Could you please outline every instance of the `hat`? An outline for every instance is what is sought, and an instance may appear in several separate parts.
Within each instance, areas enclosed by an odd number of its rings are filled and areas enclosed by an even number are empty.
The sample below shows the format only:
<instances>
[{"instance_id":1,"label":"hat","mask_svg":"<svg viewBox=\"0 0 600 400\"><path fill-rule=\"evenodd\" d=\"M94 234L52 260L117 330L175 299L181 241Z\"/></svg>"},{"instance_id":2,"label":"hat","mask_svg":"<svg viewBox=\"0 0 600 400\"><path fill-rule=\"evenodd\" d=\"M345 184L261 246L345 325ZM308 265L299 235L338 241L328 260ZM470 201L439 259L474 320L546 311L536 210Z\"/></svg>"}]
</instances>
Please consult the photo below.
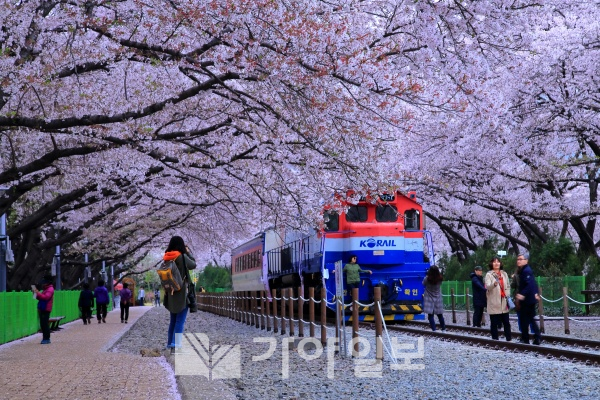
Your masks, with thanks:
<instances>
[{"instance_id":1,"label":"hat","mask_svg":"<svg viewBox=\"0 0 600 400\"><path fill-rule=\"evenodd\" d=\"M478 265L474 267L474 270L478 271L476 270L482 270L482 267Z\"/></svg>"}]
</instances>

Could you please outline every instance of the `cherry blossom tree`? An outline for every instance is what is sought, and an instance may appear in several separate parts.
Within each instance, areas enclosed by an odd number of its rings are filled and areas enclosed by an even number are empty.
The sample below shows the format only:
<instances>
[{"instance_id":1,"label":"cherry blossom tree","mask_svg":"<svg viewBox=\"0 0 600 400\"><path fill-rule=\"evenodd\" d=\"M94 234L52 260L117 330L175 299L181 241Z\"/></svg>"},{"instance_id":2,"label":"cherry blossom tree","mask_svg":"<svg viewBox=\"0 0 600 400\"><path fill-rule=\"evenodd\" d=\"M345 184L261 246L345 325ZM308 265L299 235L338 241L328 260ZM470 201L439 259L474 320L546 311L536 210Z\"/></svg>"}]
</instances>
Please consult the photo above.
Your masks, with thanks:
<instances>
[{"instance_id":1,"label":"cherry blossom tree","mask_svg":"<svg viewBox=\"0 0 600 400\"><path fill-rule=\"evenodd\" d=\"M540 193L545 199L528 205L525 199L544 174L527 165L526 144L514 140L519 132L542 129L519 105L541 98L535 87L551 76L543 65L553 65L548 55L562 24L585 9L573 7L563 22L555 20L560 3L521 1L249 1L57 1L19 2L2 0L0 38L0 146L1 164L0 183L10 188L0 200L0 211L9 211L9 233L18 250L10 285L34 279L55 245L64 245L66 265L72 259L71 281L81 274L80 252L94 253L97 259L125 265L163 247L170 236L184 231L194 250L208 258L225 253L236 243L268 225L287 225L302 229L317 223L321 205L346 188L375 192L395 187L418 188L431 217L456 251L476 247L478 238L498 230L517 247L530 245L519 229L531 226L529 234L571 216L541 218L540 204L549 200L545 213L565 200ZM552 165L558 154L548 146L544 163ZM518 200L507 190L518 182ZM508 191L496 197L498 186Z\"/></svg>"}]
</instances>

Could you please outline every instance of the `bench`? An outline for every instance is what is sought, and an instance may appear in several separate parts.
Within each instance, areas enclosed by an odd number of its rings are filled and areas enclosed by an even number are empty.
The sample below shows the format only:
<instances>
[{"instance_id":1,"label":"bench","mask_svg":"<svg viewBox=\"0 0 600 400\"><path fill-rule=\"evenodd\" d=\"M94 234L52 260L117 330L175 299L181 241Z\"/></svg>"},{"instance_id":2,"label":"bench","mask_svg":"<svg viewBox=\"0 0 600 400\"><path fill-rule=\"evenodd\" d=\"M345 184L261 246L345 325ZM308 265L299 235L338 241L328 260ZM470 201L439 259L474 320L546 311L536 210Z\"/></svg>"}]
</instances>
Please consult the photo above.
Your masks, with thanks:
<instances>
[{"instance_id":1,"label":"bench","mask_svg":"<svg viewBox=\"0 0 600 400\"><path fill-rule=\"evenodd\" d=\"M598 295L600 294L600 290L584 290L580 292L584 295L585 295L585 303L589 303L590 302L590 298L589 295ZM589 315L590 310L590 306L586 304L585 307L585 314L588 315Z\"/></svg>"},{"instance_id":2,"label":"bench","mask_svg":"<svg viewBox=\"0 0 600 400\"><path fill-rule=\"evenodd\" d=\"M53 331L57 331L61 329L59 326L60 321L66 317L64 316L59 316L57 317L53 317L49 318L50 330Z\"/></svg>"}]
</instances>

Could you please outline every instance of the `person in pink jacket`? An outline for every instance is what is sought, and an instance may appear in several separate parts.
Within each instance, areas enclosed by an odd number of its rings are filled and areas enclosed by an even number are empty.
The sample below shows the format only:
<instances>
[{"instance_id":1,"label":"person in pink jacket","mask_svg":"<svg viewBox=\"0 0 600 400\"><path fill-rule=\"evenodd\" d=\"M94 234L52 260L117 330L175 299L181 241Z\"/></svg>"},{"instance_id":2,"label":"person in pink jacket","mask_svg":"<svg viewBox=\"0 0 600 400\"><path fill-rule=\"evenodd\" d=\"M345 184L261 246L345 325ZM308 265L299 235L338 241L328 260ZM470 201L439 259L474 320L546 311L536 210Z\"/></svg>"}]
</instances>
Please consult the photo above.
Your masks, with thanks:
<instances>
[{"instance_id":1,"label":"person in pink jacket","mask_svg":"<svg viewBox=\"0 0 600 400\"><path fill-rule=\"evenodd\" d=\"M53 296L54 294L53 277L47 273L42 280L42 289L41 293L37 288L33 290L38 301L38 315L43 336L41 344L50 344L50 332L49 319L53 304Z\"/></svg>"}]
</instances>

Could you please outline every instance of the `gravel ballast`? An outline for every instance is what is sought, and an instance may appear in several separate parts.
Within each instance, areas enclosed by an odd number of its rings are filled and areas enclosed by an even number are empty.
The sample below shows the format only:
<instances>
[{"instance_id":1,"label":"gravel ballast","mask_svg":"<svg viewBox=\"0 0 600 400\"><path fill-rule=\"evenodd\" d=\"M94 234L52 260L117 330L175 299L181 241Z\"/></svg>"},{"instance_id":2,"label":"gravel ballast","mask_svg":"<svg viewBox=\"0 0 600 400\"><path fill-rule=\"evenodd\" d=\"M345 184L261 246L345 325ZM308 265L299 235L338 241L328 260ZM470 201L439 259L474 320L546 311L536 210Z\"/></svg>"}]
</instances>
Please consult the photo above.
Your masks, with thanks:
<instances>
[{"instance_id":1,"label":"gravel ballast","mask_svg":"<svg viewBox=\"0 0 600 400\"><path fill-rule=\"evenodd\" d=\"M373 331L361 330L361 337L368 346L361 346L361 354L354 359L337 355L325 347L319 355L307 345L303 353L282 344L289 335L275 334L223 317L201 311L187 316L186 337L193 341L202 337L211 344L204 361L210 359L208 366L203 366L201 357L193 352L193 364L200 366L199 372L210 374L211 380L203 376L178 376L177 381L183 399L206 399L209 388L216 398L247 399L397 399L404 398L425 399L451 398L474 399L520 398L559 399L597 399L600 392L600 368L560 361L529 354L508 352L463 345L430 338L422 340L422 355L418 354L419 338L395 333L389 338L384 338L387 348L392 340L396 340L398 354L407 354L413 358L407 361L401 356L396 364L391 362L387 352L382 364L375 363ZM149 310L109 351L139 354L153 349L163 356L175 367L185 359L179 355L171 356L164 351L169 320L168 311L161 306ZM599 322L572 322L570 336L600 340ZM554 335L561 335L562 321L546 321L546 333ZM457 314L457 323L463 323L464 314ZM447 323L452 321L451 312L445 315ZM335 335L333 330L328 329L328 338ZM316 336L320 337L320 329L316 327ZM512 327L516 329L516 321L511 321ZM233 368L223 369L226 364ZM350 339L350 328L346 336Z\"/></svg>"}]
</instances>

